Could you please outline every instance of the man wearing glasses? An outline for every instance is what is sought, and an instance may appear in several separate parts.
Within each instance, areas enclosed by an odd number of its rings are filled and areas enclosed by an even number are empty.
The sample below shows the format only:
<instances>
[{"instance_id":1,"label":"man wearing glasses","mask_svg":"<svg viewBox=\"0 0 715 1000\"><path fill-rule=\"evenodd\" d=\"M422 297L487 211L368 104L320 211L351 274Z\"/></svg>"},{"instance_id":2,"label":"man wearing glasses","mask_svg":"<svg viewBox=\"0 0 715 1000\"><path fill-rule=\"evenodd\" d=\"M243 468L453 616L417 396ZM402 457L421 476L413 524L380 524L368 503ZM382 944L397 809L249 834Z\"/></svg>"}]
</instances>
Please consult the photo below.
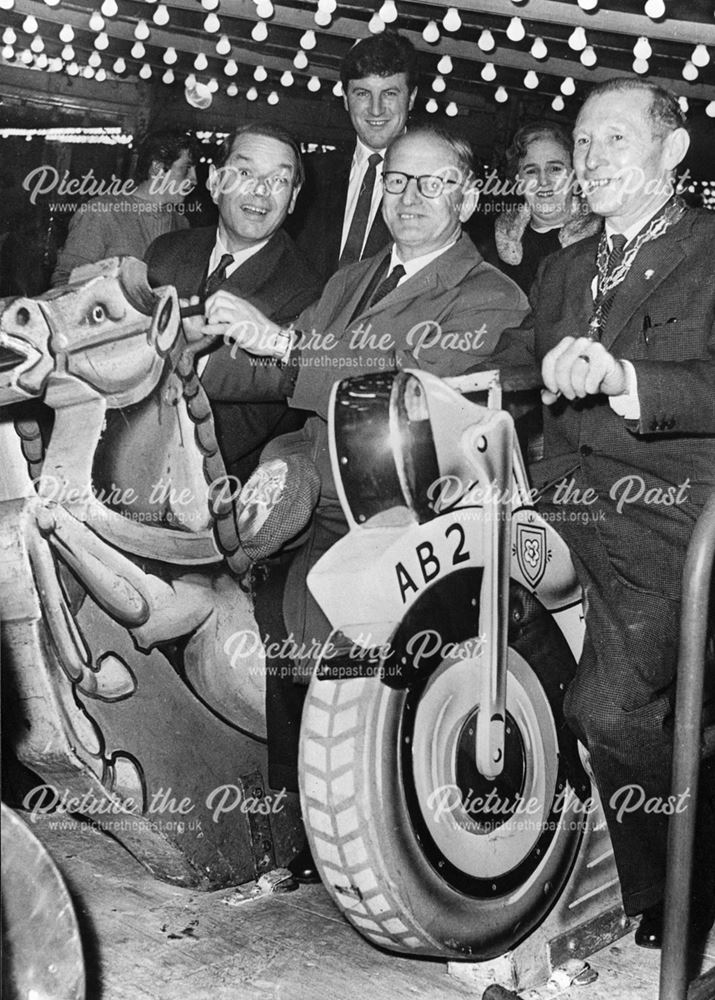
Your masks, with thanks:
<instances>
[{"instance_id":1,"label":"man wearing glasses","mask_svg":"<svg viewBox=\"0 0 715 1000\"><path fill-rule=\"evenodd\" d=\"M329 280L320 299L301 314L293 328L273 323L248 302L221 289L207 301L204 334L232 339L237 346L235 365L240 365L249 398L289 398L292 406L312 411L304 427L285 448L311 456L321 476L322 491L308 536L286 573L285 564L273 579L270 601L257 594L257 612L262 634L269 632L272 646L288 637L292 649L311 650L330 633L329 624L305 588L307 570L347 531L329 465L327 419L331 386L344 377L399 368L421 368L445 377L460 374L491 353L503 329L520 322L529 307L525 296L515 283L485 262L461 228L477 206L478 195L472 181L471 151L466 143L434 128L418 128L399 136L388 149L383 176L383 214L393 242L376 256L341 269ZM286 657L272 658L267 677L270 786L297 790L297 746L304 689L289 676L307 683L313 664L308 656L295 664ZM306 849L290 868L305 882L316 875ZM279 368L259 363L248 354L278 359ZM273 455L283 438L268 446Z\"/></svg>"}]
</instances>

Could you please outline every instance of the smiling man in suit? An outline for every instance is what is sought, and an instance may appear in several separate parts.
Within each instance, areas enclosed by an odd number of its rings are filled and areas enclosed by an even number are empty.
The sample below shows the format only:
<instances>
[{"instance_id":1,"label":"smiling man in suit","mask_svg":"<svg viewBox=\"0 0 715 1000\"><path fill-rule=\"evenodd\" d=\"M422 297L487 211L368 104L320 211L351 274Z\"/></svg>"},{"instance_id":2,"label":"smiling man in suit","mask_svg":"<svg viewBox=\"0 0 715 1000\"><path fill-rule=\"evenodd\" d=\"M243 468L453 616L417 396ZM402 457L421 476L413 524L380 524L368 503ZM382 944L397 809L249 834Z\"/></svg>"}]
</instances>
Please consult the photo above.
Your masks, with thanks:
<instances>
[{"instance_id":1,"label":"smiling man in suit","mask_svg":"<svg viewBox=\"0 0 715 1000\"><path fill-rule=\"evenodd\" d=\"M545 261L531 293L533 313L519 330L506 332L492 361L503 370L540 371L544 386L545 458L531 469L538 484L546 484L543 511L569 543L585 597L586 638L577 674L566 696L565 711L569 724L588 748L609 827L627 915L643 914L635 939L642 947L660 947L672 749L672 711L676 673L682 574L686 549L694 524L715 484L715 287L711 255L715 241L715 213L687 208L674 192L674 172L687 152L689 139L677 98L658 87L637 79L615 79L594 88L579 114L574 133L574 170L593 211L605 219L605 232L556 253ZM714 870L713 761L703 763L698 865L693 913L696 931L703 934L712 919Z\"/></svg>"},{"instance_id":2,"label":"smiling man in suit","mask_svg":"<svg viewBox=\"0 0 715 1000\"><path fill-rule=\"evenodd\" d=\"M416 53L410 42L392 30L360 40L350 49L342 62L340 72L344 104L356 134L356 143L352 155L336 151L307 157L309 176L301 209L290 222L289 229L313 268L325 282L340 267L372 256L391 241L381 210L382 194L381 180L386 149L395 138L403 133L416 96L417 80Z\"/></svg>"},{"instance_id":3,"label":"smiling man in suit","mask_svg":"<svg viewBox=\"0 0 715 1000\"><path fill-rule=\"evenodd\" d=\"M291 135L272 125L250 124L237 129L223 144L221 158L210 168L208 186L219 213L218 225L168 234L153 241L145 256L151 286L173 284L181 298L206 297L221 287L243 297L281 324L290 322L319 294L320 284L282 226L295 205L304 179L300 150ZM281 401L245 403L233 378L236 368L232 361L230 345L219 345L200 368L202 383L211 402L218 441L228 473L244 481L256 465L261 448L275 435L298 429L305 417Z\"/></svg>"},{"instance_id":4,"label":"smiling man in suit","mask_svg":"<svg viewBox=\"0 0 715 1000\"><path fill-rule=\"evenodd\" d=\"M306 539L286 573L269 580L270 593L257 593L257 618L274 649L286 642L313 655L331 628L306 588L306 574L319 557L347 531L330 465L327 421L330 392L335 382L345 377L403 367L425 369L442 376L457 375L493 350L503 329L520 321L529 307L525 296L515 283L484 261L461 228L476 208L478 194L471 182L473 172L470 146L435 128L418 128L398 137L388 149L383 176L383 214L392 238L389 246L372 258L341 269L330 279L320 299L298 317L295 330L270 321L250 304L223 290L207 301L205 334L232 338L250 354L280 359L280 369L267 369L238 349L236 359L246 381L246 393L290 398L293 405L313 411L298 439L291 435L290 450L300 450L316 463L322 482L320 500ZM306 684L315 662L310 656L273 658L266 680L270 786L297 790L297 749L304 689L290 675ZM316 877L309 854L302 852L291 869L305 881ZM272 452L282 443L280 439L270 445Z\"/></svg>"}]
</instances>

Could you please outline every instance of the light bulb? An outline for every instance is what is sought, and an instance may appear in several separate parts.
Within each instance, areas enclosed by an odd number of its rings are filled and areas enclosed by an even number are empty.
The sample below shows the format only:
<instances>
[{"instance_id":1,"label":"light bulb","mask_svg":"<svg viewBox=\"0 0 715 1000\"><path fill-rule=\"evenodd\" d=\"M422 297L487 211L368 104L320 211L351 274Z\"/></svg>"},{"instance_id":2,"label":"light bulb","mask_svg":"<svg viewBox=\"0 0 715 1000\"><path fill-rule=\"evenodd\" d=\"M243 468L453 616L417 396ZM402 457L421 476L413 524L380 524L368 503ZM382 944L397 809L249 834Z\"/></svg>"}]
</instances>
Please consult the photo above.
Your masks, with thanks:
<instances>
[{"instance_id":1,"label":"light bulb","mask_svg":"<svg viewBox=\"0 0 715 1000\"><path fill-rule=\"evenodd\" d=\"M219 5L220 0L201 0L201 5L205 10L210 11L214 11Z\"/></svg>"},{"instance_id":2,"label":"light bulb","mask_svg":"<svg viewBox=\"0 0 715 1000\"><path fill-rule=\"evenodd\" d=\"M151 78L152 74L152 70L150 64L144 63L141 67L139 71L139 76L143 79L147 79Z\"/></svg>"},{"instance_id":3,"label":"light bulb","mask_svg":"<svg viewBox=\"0 0 715 1000\"><path fill-rule=\"evenodd\" d=\"M710 117L715 118L715 101L710 101L707 105L705 109L706 115Z\"/></svg>"},{"instance_id":4,"label":"light bulb","mask_svg":"<svg viewBox=\"0 0 715 1000\"><path fill-rule=\"evenodd\" d=\"M204 30L210 33L217 33L220 29L220 21L216 14L211 11L204 20Z\"/></svg>"},{"instance_id":5,"label":"light bulb","mask_svg":"<svg viewBox=\"0 0 715 1000\"><path fill-rule=\"evenodd\" d=\"M247 100L252 101L257 100L258 96L258 92L255 87L251 86L247 91L245 96Z\"/></svg>"},{"instance_id":6,"label":"light bulb","mask_svg":"<svg viewBox=\"0 0 715 1000\"><path fill-rule=\"evenodd\" d=\"M178 58L176 51L174 47L170 47L166 49L163 57L163 61L170 66L176 63Z\"/></svg>"},{"instance_id":7,"label":"light bulb","mask_svg":"<svg viewBox=\"0 0 715 1000\"><path fill-rule=\"evenodd\" d=\"M27 15L23 22L22 27L23 32L30 34L36 33L38 29L38 25L37 21L33 15Z\"/></svg>"},{"instance_id":8,"label":"light bulb","mask_svg":"<svg viewBox=\"0 0 715 1000\"><path fill-rule=\"evenodd\" d=\"M274 90L267 96L267 104L274 106L279 103L279 96Z\"/></svg>"},{"instance_id":9,"label":"light bulb","mask_svg":"<svg viewBox=\"0 0 715 1000\"><path fill-rule=\"evenodd\" d=\"M140 20L137 24L134 31L134 36L137 40L144 41L148 39L150 34L150 30L145 20Z\"/></svg>"},{"instance_id":10,"label":"light bulb","mask_svg":"<svg viewBox=\"0 0 715 1000\"><path fill-rule=\"evenodd\" d=\"M338 98L342 98L344 94L341 81L339 79L333 87L332 90L333 95Z\"/></svg>"},{"instance_id":11,"label":"light bulb","mask_svg":"<svg viewBox=\"0 0 715 1000\"><path fill-rule=\"evenodd\" d=\"M337 8L337 0L318 0L318 9L322 11L331 15L334 13Z\"/></svg>"},{"instance_id":12,"label":"light bulb","mask_svg":"<svg viewBox=\"0 0 715 1000\"><path fill-rule=\"evenodd\" d=\"M594 10L598 5L598 0L578 0L579 5L583 10L588 11Z\"/></svg>"},{"instance_id":13,"label":"light bulb","mask_svg":"<svg viewBox=\"0 0 715 1000\"><path fill-rule=\"evenodd\" d=\"M89 28L96 32L103 30L105 26L104 21L102 17L98 11L94 11L91 16L89 22Z\"/></svg>"},{"instance_id":14,"label":"light bulb","mask_svg":"<svg viewBox=\"0 0 715 1000\"><path fill-rule=\"evenodd\" d=\"M196 86L197 82L196 76L191 72L185 79L184 83L185 85L185 89L190 90Z\"/></svg>"},{"instance_id":15,"label":"light bulb","mask_svg":"<svg viewBox=\"0 0 715 1000\"><path fill-rule=\"evenodd\" d=\"M462 24L461 18L458 9L454 7L449 7L442 22L446 31L455 32L461 28Z\"/></svg>"},{"instance_id":16,"label":"light bulb","mask_svg":"<svg viewBox=\"0 0 715 1000\"><path fill-rule=\"evenodd\" d=\"M30 48L32 52L38 54L43 51L44 47L44 43L42 39L38 34L32 40L30 44Z\"/></svg>"},{"instance_id":17,"label":"light bulb","mask_svg":"<svg viewBox=\"0 0 715 1000\"><path fill-rule=\"evenodd\" d=\"M481 50L487 52L492 51L495 47L495 41L490 29L484 29L481 33L477 44Z\"/></svg>"},{"instance_id":18,"label":"light bulb","mask_svg":"<svg viewBox=\"0 0 715 1000\"><path fill-rule=\"evenodd\" d=\"M570 96L574 94L576 89L574 81L572 77L568 76L562 82L560 87L561 93L567 96Z\"/></svg>"},{"instance_id":19,"label":"light bulb","mask_svg":"<svg viewBox=\"0 0 715 1000\"><path fill-rule=\"evenodd\" d=\"M259 0L256 6L256 12L258 17L264 19L268 19L272 17L274 13L274 9L271 0Z\"/></svg>"},{"instance_id":20,"label":"light bulb","mask_svg":"<svg viewBox=\"0 0 715 1000\"><path fill-rule=\"evenodd\" d=\"M131 50L132 59L133 58L137 60L142 59L145 55L145 48L142 42L136 41Z\"/></svg>"},{"instance_id":21,"label":"light bulb","mask_svg":"<svg viewBox=\"0 0 715 1000\"><path fill-rule=\"evenodd\" d=\"M486 82L491 82L495 79L497 74L494 64L490 62L485 63L481 71L481 78Z\"/></svg>"},{"instance_id":22,"label":"light bulb","mask_svg":"<svg viewBox=\"0 0 715 1000\"><path fill-rule=\"evenodd\" d=\"M439 28L434 20L430 20L423 30L422 35L424 41L430 44L434 44L439 41L440 35Z\"/></svg>"},{"instance_id":23,"label":"light bulb","mask_svg":"<svg viewBox=\"0 0 715 1000\"><path fill-rule=\"evenodd\" d=\"M261 43L267 39L268 35L268 29L266 23L261 20L255 24L251 32L251 36L254 41Z\"/></svg>"},{"instance_id":24,"label":"light bulb","mask_svg":"<svg viewBox=\"0 0 715 1000\"><path fill-rule=\"evenodd\" d=\"M308 29L302 36L299 43L301 48L305 50L313 49L316 45L316 37L314 32L312 29Z\"/></svg>"},{"instance_id":25,"label":"light bulb","mask_svg":"<svg viewBox=\"0 0 715 1000\"><path fill-rule=\"evenodd\" d=\"M649 60L652 54L652 49L648 39L644 36L640 36L636 42L633 49L633 53L636 59Z\"/></svg>"},{"instance_id":26,"label":"light bulb","mask_svg":"<svg viewBox=\"0 0 715 1000\"><path fill-rule=\"evenodd\" d=\"M100 9L102 14L106 17L112 17L116 15L118 11L116 0L104 0Z\"/></svg>"},{"instance_id":27,"label":"light bulb","mask_svg":"<svg viewBox=\"0 0 715 1000\"><path fill-rule=\"evenodd\" d=\"M378 34L384 31L386 26L377 12L375 12L368 23L368 28L371 33Z\"/></svg>"},{"instance_id":28,"label":"light bulb","mask_svg":"<svg viewBox=\"0 0 715 1000\"><path fill-rule=\"evenodd\" d=\"M687 61L683 67L682 74L685 80L691 82L697 79L699 75L699 71L691 61Z\"/></svg>"},{"instance_id":29,"label":"light bulb","mask_svg":"<svg viewBox=\"0 0 715 1000\"><path fill-rule=\"evenodd\" d=\"M258 82L262 82L266 80L268 75L266 69L262 65L258 65L255 69L253 75L254 80Z\"/></svg>"},{"instance_id":30,"label":"light bulb","mask_svg":"<svg viewBox=\"0 0 715 1000\"><path fill-rule=\"evenodd\" d=\"M508 94L504 87L500 86L496 91L494 95L496 101L500 103L505 103L508 99Z\"/></svg>"},{"instance_id":31,"label":"light bulb","mask_svg":"<svg viewBox=\"0 0 715 1000\"><path fill-rule=\"evenodd\" d=\"M452 72L453 68L453 64L451 59L449 55L444 55L440 60L437 67L438 72L443 75L446 75Z\"/></svg>"},{"instance_id":32,"label":"light bulb","mask_svg":"<svg viewBox=\"0 0 715 1000\"><path fill-rule=\"evenodd\" d=\"M425 108L428 113L433 114L438 111L438 103L434 98L430 98L426 103Z\"/></svg>"},{"instance_id":33,"label":"light bulb","mask_svg":"<svg viewBox=\"0 0 715 1000\"><path fill-rule=\"evenodd\" d=\"M437 76L432 83L432 88L435 92L440 93L444 92L446 89L446 84L444 80L441 76Z\"/></svg>"},{"instance_id":34,"label":"light bulb","mask_svg":"<svg viewBox=\"0 0 715 1000\"><path fill-rule=\"evenodd\" d=\"M193 64L195 69L201 72L207 68L208 64L208 60L204 52L199 52L196 57Z\"/></svg>"},{"instance_id":35,"label":"light bulb","mask_svg":"<svg viewBox=\"0 0 715 1000\"><path fill-rule=\"evenodd\" d=\"M87 65L82 70L82 76L86 79L92 79L95 74L95 70L91 66Z\"/></svg>"},{"instance_id":36,"label":"light bulb","mask_svg":"<svg viewBox=\"0 0 715 1000\"><path fill-rule=\"evenodd\" d=\"M548 49L542 37L536 37L530 51L532 56L537 59L545 59L548 55Z\"/></svg>"},{"instance_id":37,"label":"light bulb","mask_svg":"<svg viewBox=\"0 0 715 1000\"><path fill-rule=\"evenodd\" d=\"M580 51L587 46L587 39L583 26L577 26L569 37L568 42L569 47L574 51Z\"/></svg>"},{"instance_id":38,"label":"light bulb","mask_svg":"<svg viewBox=\"0 0 715 1000\"><path fill-rule=\"evenodd\" d=\"M76 62L71 62L67 67L67 71L68 75L72 76L76 76L79 72L79 68Z\"/></svg>"},{"instance_id":39,"label":"light bulb","mask_svg":"<svg viewBox=\"0 0 715 1000\"><path fill-rule=\"evenodd\" d=\"M61 0L45 0L46 5L50 7L54 7L59 5L60 1Z\"/></svg>"},{"instance_id":40,"label":"light bulb","mask_svg":"<svg viewBox=\"0 0 715 1000\"><path fill-rule=\"evenodd\" d=\"M646 59L642 59L636 58L633 62L632 67L634 72L642 75L648 73L649 69L649 64Z\"/></svg>"},{"instance_id":41,"label":"light bulb","mask_svg":"<svg viewBox=\"0 0 715 1000\"><path fill-rule=\"evenodd\" d=\"M101 56L96 52L91 52L88 58L88 64L97 70L101 65Z\"/></svg>"},{"instance_id":42,"label":"light bulb","mask_svg":"<svg viewBox=\"0 0 715 1000\"><path fill-rule=\"evenodd\" d=\"M103 50L107 49L109 45L109 41L107 33L103 31L97 34L94 43L94 47L99 50Z\"/></svg>"},{"instance_id":43,"label":"light bulb","mask_svg":"<svg viewBox=\"0 0 715 1000\"><path fill-rule=\"evenodd\" d=\"M523 23L519 17L512 17L506 31L507 36L511 41L518 42L524 39L526 33Z\"/></svg>"},{"instance_id":44,"label":"light bulb","mask_svg":"<svg viewBox=\"0 0 715 1000\"><path fill-rule=\"evenodd\" d=\"M564 110L565 104L562 95L556 95L553 100L551 105L553 109L558 112Z\"/></svg>"},{"instance_id":45,"label":"light bulb","mask_svg":"<svg viewBox=\"0 0 715 1000\"><path fill-rule=\"evenodd\" d=\"M238 65L234 59L228 59L224 67L224 74L228 76L235 76L238 72Z\"/></svg>"},{"instance_id":46,"label":"light bulb","mask_svg":"<svg viewBox=\"0 0 715 1000\"><path fill-rule=\"evenodd\" d=\"M309 62L307 54L303 50L299 50L294 58L293 63L294 67L299 70L303 70L307 68Z\"/></svg>"},{"instance_id":47,"label":"light bulb","mask_svg":"<svg viewBox=\"0 0 715 1000\"><path fill-rule=\"evenodd\" d=\"M36 56L35 63L35 67L38 69L46 69L49 61L47 56L45 52L41 52ZM102 69L100 72L104 72Z\"/></svg>"},{"instance_id":48,"label":"light bulb","mask_svg":"<svg viewBox=\"0 0 715 1000\"><path fill-rule=\"evenodd\" d=\"M293 85L294 81L293 75L289 69L283 72L280 78L281 85L285 87L289 87Z\"/></svg>"},{"instance_id":49,"label":"light bulb","mask_svg":"<svg viewBox=\"0 0 715 1000\"><path fill-rule=\"evenodd\" d=\"M115 61L113 65L113 71L118 74L125 72L126 68L126 64L124 59L122 57L118 57Z\"/></svg>"},{"instance_id":50,"label":"light bulb","mask_svg":"<svg viewBox=\"0 0 715 1000\"><path fill-rule=\"evenodd\" d=\"M314 19L315 23L320 27L326 27L330 25L332 18L330 14L319 9L315 12Z\"/></svg>"},{"instance_id":51,"label":"light bulb","mask_svg":"<svg viewBox=\"0 0 715 1000\"><path fill-rule=\"evenodd\" d=\"M17 40L16 32L10 27L6 27L4 31L2 37L3 45L10 46L14 45ZM72 39L68 39L69 42Z\"/></svg>"},{"instance_id":52,"label":"light bulb","mask_svg":"<svg viewBox=\"0 0 715 1000\"><path fill-rule=\"evenodd\" d=\"M385 0L385 1L379 11L379 15L386 24L394 22L398 16L398 12L394 2L394 0Z\"/></svg>"},{"instance_id":53,"label":"light bulb","mask_svg":"<svg viewBox=\"0 0 715 1000\"><path fill-rule=\"evenodd\" d=\"M699 68L702 68L708 65L710 61L710 56L708 50L705 45L701 43L696 46L691 56L692 63Z\"/></svg>"},{"instance_id":54,"label":"light bulb","mask_svg":"<svg viewBox=\"0 0 715 1000\"><path fill-rule=\"evenodd\" d=\"M590 67L594 66L597 62L597 56L594 49L591 45L587 45L581 53L580 58L581 63L585 66Z\"/></svg>"},{"instance_id":55,"label":"light bulb","mask_svg":"<svg viewBox=\"0 0 715 1000\"><path fill-rule=\"evenodd\" d=\"M539 79L536 73L532 70L527 72L524 78L524 85L529 89L536 89L539 84Z\"/></svg>"},{"instance_id":56,"label":"light bulb","mask_svg":"<svg viewBox=\"0 0 715 1000\"><path fill-rule=\"evenodd\" d=\"M65 24L61 29L59 33L59 39L65 43L69 43L73 41L75 36L72 28L69 24Z\"/></svg>"},{"instance_id":57,"label":"light bulb","mask_svg":"<svg viewBox=\"0 0 715 1000\"><path fill-rule=\"evenodd\" d=\"M163 82L168 85L173 83L175 78L173 70L169 67L164 73L162 77Z\"/></svg>"},{"instance_id":58,"label":"light bulb","mask_svg":"<svg viewBox=\"0 0 715 1000\"><path fill-rule=\"evenodd\" d=\"M228 55L231 51L231 43L228 37L224 33L216 44L215 49L218 54L223 56Z\"/></svg>"},{"instance_id":59,"label":"light bulb","mask_svg":"<svg viewBox=\"0 0 715 1000\"><path fill-rule=\"evenodd\" d=\"M215 78L211 78L206 85L209 91L213 93L217 92L219 88L219 84Z\"/></svg>"},{"instance_id":60,"label":"light bulb","mask_svg":"<svg viewBox=\"0 0 715 1000\"><path fill-rule=\"evenodd\" d=\"M308 82L307 87L311 92L318 92L321 88L321 84L319 78L315 76L311 76Z\"/></svg>"},{"instance_id":61,"label":"light bulb","mask_svg":"<svg viewBox=\"0 0 715 1000\"><path fill-rule=\"evenodd\" d=\"M167 8L164 4L160 4L156 9L153 16L153 22L159 26L164 26L169 23L170 17L169 12Z\"/></svg>"},{"instance_id":62,"label":"light bulb","mask_svg":"<svg viewBox=\"0 0 715 1000\"><path fill-rule=\"evenodd\" d=\"M238 92L238 86L233 82L228 85L226 89L226 93L229 97L233 97L237 96Z\"/></svg>"},{"instance_id":63,"label":"light bulb","mask_svg":"<svg viewBox=\"0 0 715 1000\"><path fill-rule=\"evenodd\" d=\"M647 0L644 10L646 15L653 19L657 19L663 17L666 11L664 0Z\"/></svg>"},{"instance_id":64,"label":"light bulb","mask_svg":"<svg viewBox=\"0 0 715 1000\"><path fill-rule=\"evenodd\" d=\"M683 95L678 97L678 102L680 107L683 114L687 114L689 110L689 103L687 97Z\"/></svg>"},{"instance_id":65,"label":"light bulb","mask_svg":"<svg viewBox=\"0 0 715 1000\"><path fill-rule=\"evenodd\" d=\"M4 60L9 62L13 60L15 55L13 47L9 45L7 45L2 48L0 55L1 54Z\"/></svg>"},{"instance_id":66,"label":"light bulb","mask_svg":"<svg viewBox=\"0 0 715 1000\"><path fill-rule=\"evenodd\" d=\"M75 57L75 51L71 45L68 44L63 47L61 54L62 59L66 62L72 61Z\"/></svg>"},{"instance_id":67,"label":"light bulb","mask_svg":"<svg viewBox=\"0 0 715 1000\"><path fill-rule=\"evenodd\" d=\"M453 117L458 115L458 108L455 102L451 102L446 105L445 112L447 116Z\"/></svg>"}]
</instances>

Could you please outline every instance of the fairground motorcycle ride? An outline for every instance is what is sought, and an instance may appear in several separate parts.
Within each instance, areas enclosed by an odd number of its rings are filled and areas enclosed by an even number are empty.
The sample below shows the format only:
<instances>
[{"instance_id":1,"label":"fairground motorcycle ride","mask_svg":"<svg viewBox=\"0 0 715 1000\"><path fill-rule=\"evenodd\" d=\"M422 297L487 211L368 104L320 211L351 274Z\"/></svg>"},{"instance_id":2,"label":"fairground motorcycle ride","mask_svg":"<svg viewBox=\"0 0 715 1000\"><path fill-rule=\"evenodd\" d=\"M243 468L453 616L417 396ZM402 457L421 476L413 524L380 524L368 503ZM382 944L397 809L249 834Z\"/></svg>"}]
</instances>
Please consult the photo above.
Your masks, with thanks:
<instances>
[{"instance_id":1,"label":"fairground motorcycle ride","mask_svg":"<svg viewBox=\"0 0 715 1000\"><path fill-rule=\"evenodd\" d=\"M503 408L497 372L443 380L419 370L347 379L333 389L330 424L333 469L349 531L312 569L307 583L334 629L308 690L301 736L301 806L310 844L326 889L353 926L373 944L397 952L464 961L509 985L529 985L569 959L585 956L624 932L611 846L585 757L564 723L561 704L583 641L581 595L566 546L536 510L510 416ZM204 890L244 882L288 861L300 843L298 805L266 789L263 648L237 658L235 637L257 629L244 577L251 563L272 552L306 523L319 491L310 468L275 459L241 489L227 483L208 404L195 371L196 344L184 329L173 288L150 289L140 262L116 258L75 271L70 285L34 299L5 300L0 317L0 449L2 453L0 604L2 619L5 737L15 755L41 779L24 799L30 819L50 810L82 813L115 836L159 878Z\"/></svg>"}]
</instances>

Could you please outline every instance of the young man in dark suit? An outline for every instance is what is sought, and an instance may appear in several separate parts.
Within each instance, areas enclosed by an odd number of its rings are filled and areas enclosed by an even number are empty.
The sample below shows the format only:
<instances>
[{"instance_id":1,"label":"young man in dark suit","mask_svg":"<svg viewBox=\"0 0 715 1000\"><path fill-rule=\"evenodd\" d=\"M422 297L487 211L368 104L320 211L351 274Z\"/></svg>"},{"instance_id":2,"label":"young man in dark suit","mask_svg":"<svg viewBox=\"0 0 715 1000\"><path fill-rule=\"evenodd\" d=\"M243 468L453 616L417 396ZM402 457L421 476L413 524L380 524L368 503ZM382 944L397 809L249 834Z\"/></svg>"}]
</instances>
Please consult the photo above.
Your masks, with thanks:
<instances>
[{"instance_id":1,"label":"young man in dark suit","mask_svg":"<svg viewBox=\"0 0 715 1000\"><path fill-rule=\"evenodd\" d=\"M353 46L342 61L340 73L344 103L357 137L353 154L336 151L307 157L308 179L300 211L290 220L289 229L313 268L325 282L339 267L373 256L391 241L380 210L382 195L381 181L385 152L390 143L404 131L416 96L417 80L416 53L410 42L395 32L387 31L364 39Z\"/></svg>"},{"instance_id":2,"label":"young man in dark suit","mask_svg":"<svg viewBox=\"0 0 715 1000\"><path fill-rule=\"evenodd\" d=\"M271 125L250 124L238 129L224 142L222 159L210 167L208 186L219 213L218 226L188 230L164 235L153 242L145 255L151 285L174 284L181 298L205 297L222 287L247 299L278 323L290 323L320 292L320 284L282 226L295 205L304 178L299 147L288 133ZM202 383L211 402L219 445L228 473L244 481L254 469L263 445L275 436L301 427L304 416L281 401L245 403L233 378L235 371L230 346L222 344L199 367Z\"/></svg>"},{"instance_id":3,"label":"young man in dark suit","mask_svg":"<svg viewBox=\"0 0 715 1000\"><path fill-rule=\"evenodd\" d=\"M643 914L635 940L644 947L660 947L672 754L672 712L677 663L681 584L685 552L694 524L715 484L715 288L712 259L715 242L715 213L686 207L674 193L673 173L687 151L689 139L677 98L644 80L616 79L597 86L584 103L575 126L574 170L593 211L605 218L605 231L548 257L531 292L533 316L503 337L492 362L504 370L539 366L544 386L545 458L531 469L537 484L547 484L542 510L569 544L585 595L586 638L577 673L564 701L567 720L587 748L607 818L627 915ZM696 931L704 932L712 919L714 871L713 761L703 763L693 912Z\"/></svg>"}]
</instances>

